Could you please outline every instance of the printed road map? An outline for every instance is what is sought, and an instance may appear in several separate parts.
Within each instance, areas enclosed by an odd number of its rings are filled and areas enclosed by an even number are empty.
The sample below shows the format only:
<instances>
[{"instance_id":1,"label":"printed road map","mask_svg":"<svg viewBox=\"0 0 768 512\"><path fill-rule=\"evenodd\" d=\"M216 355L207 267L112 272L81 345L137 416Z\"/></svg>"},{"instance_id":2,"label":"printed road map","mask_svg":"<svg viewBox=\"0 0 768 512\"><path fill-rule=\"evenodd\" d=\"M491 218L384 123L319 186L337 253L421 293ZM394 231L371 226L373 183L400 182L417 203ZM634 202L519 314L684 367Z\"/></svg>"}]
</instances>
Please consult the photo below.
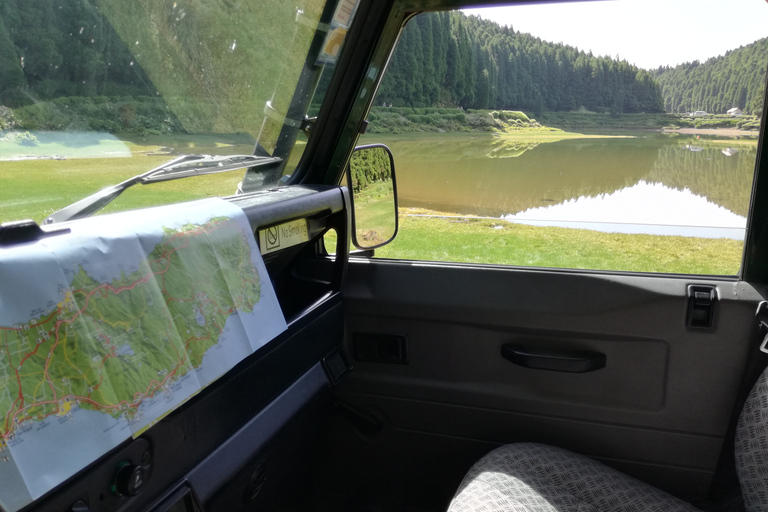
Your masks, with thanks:
<instances>
[{"instance_id":1,"label":"printed road map","mask_svg":"<svg viewBox=\"0 0 768 512\"><path fill-rule=\"evenodd\" d=\"M86 219L71 224L71 233L49 237L35 243L0 249L0 508L13 512L35 500L126 439L138 435L284 330L286 324L244 212L226 201L215 199Z\"/></svg>"}]
</instances>

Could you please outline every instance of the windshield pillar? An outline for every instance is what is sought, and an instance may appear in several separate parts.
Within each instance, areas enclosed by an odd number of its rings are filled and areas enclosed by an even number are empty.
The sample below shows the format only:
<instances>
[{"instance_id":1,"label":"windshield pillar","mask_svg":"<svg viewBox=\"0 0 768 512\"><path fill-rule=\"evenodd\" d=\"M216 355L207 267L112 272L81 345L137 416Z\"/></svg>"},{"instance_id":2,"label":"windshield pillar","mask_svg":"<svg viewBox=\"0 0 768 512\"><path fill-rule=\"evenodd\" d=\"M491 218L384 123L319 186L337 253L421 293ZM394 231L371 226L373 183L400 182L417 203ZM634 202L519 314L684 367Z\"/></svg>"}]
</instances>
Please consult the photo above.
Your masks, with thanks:
<instances>
[{"instance_id":1,"label":"windshield pillar","mask_svg":"<svg viewBox=\"0 0 768 512\"><path fill-rule=\"evenodd\" d=\"M291 153L295 145L316 90L325 65L317 60L323 48L327 34L330 29L330 21L336 8L336 2L327 4L317 24L309 50L284 115L281 108L287 98L281 87L285 79L293 83L292 77L285 77L285 69L270 100L265 107L265 115L254 151L258 155L271 155L282 159L282 163L274 168L266 171L262 170L247 169L241 187L242 192L246 192L266 186L277 185L286 168ZM299 10L296 19L296 35L303 29L302 14ZM293 39L295 45L303 40L295 35Z\"/></svg>"}]
</instances>

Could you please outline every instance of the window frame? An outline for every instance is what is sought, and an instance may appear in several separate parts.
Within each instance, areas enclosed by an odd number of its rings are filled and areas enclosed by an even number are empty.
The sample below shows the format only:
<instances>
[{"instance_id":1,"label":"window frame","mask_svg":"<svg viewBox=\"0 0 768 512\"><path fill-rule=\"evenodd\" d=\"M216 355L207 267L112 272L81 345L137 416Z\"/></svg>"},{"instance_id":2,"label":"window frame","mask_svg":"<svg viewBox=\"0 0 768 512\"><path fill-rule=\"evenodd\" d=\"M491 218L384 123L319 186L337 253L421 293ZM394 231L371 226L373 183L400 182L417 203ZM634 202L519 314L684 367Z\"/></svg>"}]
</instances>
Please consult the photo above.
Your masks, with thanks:
<instances>
[{"instance_id":1,"label":"window frame","mask_svg":"<svg viewBox=\"0 0 768 512\"><path fill-rule=\"evenodd\" d=\"M553 3L548 0L539 2L463 0L429 0L426 6L418 6L411 0L392 0L386 23L378 34L378 40L366 61L366 70L377 69L376 82L366 81L363 73L358 73L360 79L355 90L354 101L349 107L340 135L336 140L337 144L326 146L336 148L323 181L323 183L343 184L344 170L360 132L360 128L371 109L376 92L401 35L406 23L420 13L446 11L474 7L509 6L536 3ZM760 262L768 262L768 159L763 158L766 123L768 119L768 86L764 96L757 152L740 269L736 275L707 275L605 270L530 267L515 265L483 264L452 262L430 262L415 260L376 260L380 261L442 265L473 266L526 270L594 274L667 277L674 278L702 278L732 281L768 282L768 264ZM361 31L366 31L371 19L359 19L356 28L355 38L350 37L346 45L355 47L355 53L362 53L364 46L359 39ZM355 70L361 61L354 61L352 68L345 67L337 71L331 86ZM341 90L329 90L329 96L333 101L322 107L329 108L338 101L339 96L330 94ZM564 0L561 4L570 1L601 1L597 0ZM374 2L380 9L387 2ZM306 177L311 179L316 176L308 172ZM307 149L306 154L315 155ZM322 144L319 136L317 143ZM361 2L360 9L365 5Z\"/></svg>"}]
</instances>

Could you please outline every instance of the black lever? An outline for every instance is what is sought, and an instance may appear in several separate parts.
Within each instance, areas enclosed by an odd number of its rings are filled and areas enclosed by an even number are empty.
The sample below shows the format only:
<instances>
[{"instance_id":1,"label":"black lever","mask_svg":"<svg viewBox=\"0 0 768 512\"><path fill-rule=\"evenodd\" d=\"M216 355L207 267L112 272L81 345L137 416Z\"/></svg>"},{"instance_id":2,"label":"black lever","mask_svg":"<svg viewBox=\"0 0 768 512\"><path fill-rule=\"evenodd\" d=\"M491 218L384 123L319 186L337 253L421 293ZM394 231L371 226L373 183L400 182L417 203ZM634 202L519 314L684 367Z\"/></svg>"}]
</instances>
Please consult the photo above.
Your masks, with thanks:
<instances>
[{"instance_id":1,"label":"black lever","mask_svg":"<svg viewBox=\"0 0 768 512\"><path fill-rule=\"evenodd\" d=\"M759 325L761 331L768 329L768 301L761 301L758 305L755 315ZM760 350L765 353L768 353L768 333L764 339L761 345Z\"/></svg>"},{"instance_id":2,"label":"black lever","mask_svg":"<svg viewBox=\"0 0 768 512\"><path fill-rule=\"evenodd\" d=\"M570 373L583 373L598 370L606 366L606 354L590 351L566 351L538 349L534 350L525 348L519 345L511 344L506 344L501 347L502 356L513 363L527 368Z\"/></svg>"},{"instance_id":3,"label":"black lever","mask_svg":"<svg viewBox=\"0 0 768 512\"><path fill-rule=\"evenodd\" d=\"M688 285L688 298L686 324L689 328L710 329L714 328L716 310L718 299L717 291L716 287L709 285Z\"/></svg>"},{"instance_id":4,"label":"black lever","mask_svg":"<svg viewBox=\"0 0 768 512\"><path fill-rule=\"evenodd\" d=\"M759 303L755 314L759 324L762 327L768 328L768 301L763 301Z\"/></svg>"}]
</instances>

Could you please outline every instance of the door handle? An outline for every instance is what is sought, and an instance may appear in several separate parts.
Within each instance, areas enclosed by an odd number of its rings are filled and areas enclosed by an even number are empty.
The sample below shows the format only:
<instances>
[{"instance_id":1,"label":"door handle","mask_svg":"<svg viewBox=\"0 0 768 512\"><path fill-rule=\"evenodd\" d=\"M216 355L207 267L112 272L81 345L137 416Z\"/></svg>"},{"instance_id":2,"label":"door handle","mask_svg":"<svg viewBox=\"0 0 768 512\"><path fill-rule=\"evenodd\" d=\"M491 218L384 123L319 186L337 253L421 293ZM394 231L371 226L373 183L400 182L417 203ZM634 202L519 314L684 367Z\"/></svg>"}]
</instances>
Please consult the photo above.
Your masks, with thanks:
<instances>
[{"instance_id":1,"label":"door handle","mask_svg":"<svg viewBox=\"0 0 768 512\"><path fill-rule=\"evenodd\" d=\"M516 365L528 368L569 373L583 373L598 370L606 366L606 354L590 351L579 351L531 349L515 344L504 344L501 348L502 356Z\"/></svg>"}]
</instances>

